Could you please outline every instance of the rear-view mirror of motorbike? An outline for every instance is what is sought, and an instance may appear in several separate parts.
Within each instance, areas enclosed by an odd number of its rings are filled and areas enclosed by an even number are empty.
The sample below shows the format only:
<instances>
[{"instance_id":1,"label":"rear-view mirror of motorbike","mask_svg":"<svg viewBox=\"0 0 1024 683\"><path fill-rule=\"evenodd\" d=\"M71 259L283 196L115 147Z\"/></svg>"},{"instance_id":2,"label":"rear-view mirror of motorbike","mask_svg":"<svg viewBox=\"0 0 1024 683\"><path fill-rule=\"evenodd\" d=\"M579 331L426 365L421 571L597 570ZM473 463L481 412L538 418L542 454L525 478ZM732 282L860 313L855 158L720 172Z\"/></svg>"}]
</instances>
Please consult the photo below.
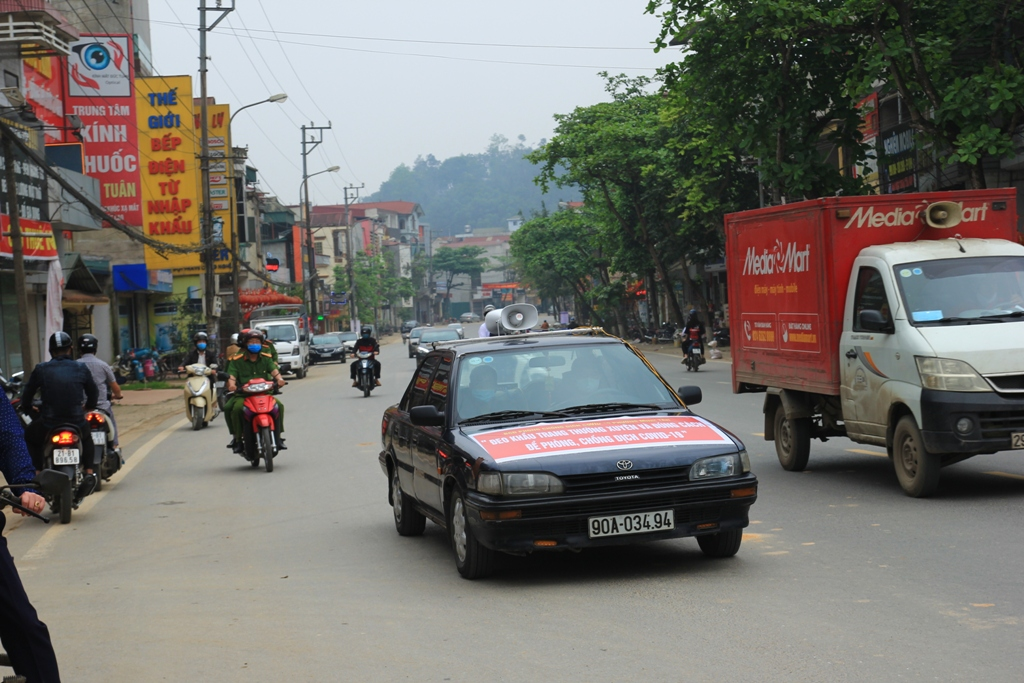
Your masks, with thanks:
<instances>
[{"instance_id":1,"label":"rear-view mirror of motorbike","mask_svg":"<svg viewBox=\"0 0 1024 683\"><path fill-rule=\"evenodd\" d=\"M410 413L410 420L414 426L444 426L445 414L432 405L425 405L411 408Z\"/></svg>"},{"instance_id":2,"label":"rear-view mirror of motorbike","mask_svg":"<svg viewBox=\"0 0 1024 683\"><path fill-rule=\"evenodd\" d=\"M55 495L70 491L70 479L67 474L55 470L47 469L41 471L37 476L35 484L40 491L45 495Z\"/></svg>"}]
</instances>

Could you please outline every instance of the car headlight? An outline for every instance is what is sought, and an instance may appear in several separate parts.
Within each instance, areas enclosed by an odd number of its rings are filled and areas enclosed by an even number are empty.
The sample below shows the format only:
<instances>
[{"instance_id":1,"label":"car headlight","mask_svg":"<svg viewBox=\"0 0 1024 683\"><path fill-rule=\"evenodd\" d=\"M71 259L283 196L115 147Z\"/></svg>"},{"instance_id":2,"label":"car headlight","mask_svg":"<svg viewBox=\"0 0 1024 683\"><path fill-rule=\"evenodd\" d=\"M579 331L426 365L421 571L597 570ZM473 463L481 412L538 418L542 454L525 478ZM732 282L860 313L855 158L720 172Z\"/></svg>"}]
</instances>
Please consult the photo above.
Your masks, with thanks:
<instances>
[{"instance_id":1,"label":"car headlight","mask_svg":"<svg viewBox=\"0 0 1024 683\"><path fill-rule=\"evenodd\" d=\"M477 491L491 495L523 496L532 495L557 494L564 492L564 486L560 479L552 475L544 473L508 473L486 472L480 474L477 479Z\"/></svg>"},{"instance_id":2,"label":"car headlight","mask_svg":"<svg viewBox=\"0 0 1024 683\"><path fill-rule=\"evenodd\" d=\"M922 357L915 357L922 387L928 389L943 391L972 392L991 392L992 388L988 384L970 365L960 360Z\"/></svg>"},{"instance_id":3,"label":"car headlight","mask_svg":"<svg viewBox=\"0 0 1024 683\"><path fill-rule=\"evenodd\" d=\"M739 454L741 465L741 473L749 473L751 469L749 456L746 450L741 450Z\"/></svg>"},{"instance_id":4,"label":"car headlight","mask_svg":"<svg viewBox=\"0 0 1024 683\"><path fill-rule=\"evenodd\" d=\"M690 473L690 479L695 480L716 478L732 476L738 474L738 465L743 456L737 457L737 454L729 454L704 458L695 462L691 468Z\"/></svg>"}]
</instances>

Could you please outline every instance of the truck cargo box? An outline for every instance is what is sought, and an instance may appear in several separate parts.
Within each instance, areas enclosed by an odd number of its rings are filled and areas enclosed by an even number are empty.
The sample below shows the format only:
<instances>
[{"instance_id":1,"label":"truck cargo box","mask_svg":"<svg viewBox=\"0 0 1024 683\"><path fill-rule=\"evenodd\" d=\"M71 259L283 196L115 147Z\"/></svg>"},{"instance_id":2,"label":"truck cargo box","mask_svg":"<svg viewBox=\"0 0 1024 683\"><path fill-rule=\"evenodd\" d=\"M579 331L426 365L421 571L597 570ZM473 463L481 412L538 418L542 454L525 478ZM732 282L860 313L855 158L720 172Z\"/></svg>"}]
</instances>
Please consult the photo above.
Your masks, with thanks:
<instances>
[{"instance_id":1,"label":"truck cargo box","mask_svg":"<svg viewBox=\"0 0 1024 683\"><path fill-rule=\"evenodd\" d=\"M734 392L757 391L770 387L833 395L840 395L839 343L852 264L863 248L875 245L962 237L1019 240L1016 222L1016 189L1004 189L889 195L832 197L726 215L725 224L733 380ZM922 216L922 209L938 201L959 203L964 218L957 226L946 229L929 228Z\"/></svg>"}]
</instances>

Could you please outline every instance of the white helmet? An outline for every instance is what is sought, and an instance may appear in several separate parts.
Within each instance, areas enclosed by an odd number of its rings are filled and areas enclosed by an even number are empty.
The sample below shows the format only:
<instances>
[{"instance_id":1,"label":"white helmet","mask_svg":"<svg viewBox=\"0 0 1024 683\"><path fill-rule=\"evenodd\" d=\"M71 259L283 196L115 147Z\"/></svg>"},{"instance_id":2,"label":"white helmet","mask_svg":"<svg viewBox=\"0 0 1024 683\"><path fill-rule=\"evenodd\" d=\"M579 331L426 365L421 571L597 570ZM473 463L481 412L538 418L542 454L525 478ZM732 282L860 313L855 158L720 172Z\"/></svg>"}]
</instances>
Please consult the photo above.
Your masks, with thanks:
<instances>
[{"instance_id":1,"label":"white helmet","mask_svg":"<svg viewBox=\"0 0 1024 683\"><path fill-rule=\"evenodd\" d=\"M489 304L484 307L483 312L485 315L491 311L495 310L495 306Z\"/></svg>"},{"instance_id":2,"label":"white helmet","mask_svg":"<svg viewBox=\"0 0 1024 683\"><path fill-rule=\"evenodd\" d=\"M238 338L239 334L235 333L231 335L231 343L233 344L237 344L238 342Z\"/></svg>"}]
</instances>

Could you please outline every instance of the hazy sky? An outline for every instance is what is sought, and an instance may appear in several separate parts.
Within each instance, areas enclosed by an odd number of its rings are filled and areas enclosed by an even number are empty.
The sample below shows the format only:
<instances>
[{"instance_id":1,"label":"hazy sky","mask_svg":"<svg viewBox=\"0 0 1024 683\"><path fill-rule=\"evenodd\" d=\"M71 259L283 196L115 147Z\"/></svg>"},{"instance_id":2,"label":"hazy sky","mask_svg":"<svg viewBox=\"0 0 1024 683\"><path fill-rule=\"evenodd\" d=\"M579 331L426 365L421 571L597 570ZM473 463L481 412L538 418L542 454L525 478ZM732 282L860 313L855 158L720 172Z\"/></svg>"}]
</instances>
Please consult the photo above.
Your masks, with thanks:
<instances>
[{"instance_id":1,"label":"hazy sky","mask_svg":"<svg viewBox=\"0 0 1024 683\"><path fill-rule=\"evenodd\" d=\"M249 146L251 163L260 170L263 187L288 202L297 202L301 180L301 124L334 125L308 160L310 174L337 164L342 170L309 180L313 204L342 203L344 185L366 183L362 195L376 191L397 164L413 162L419 155L434 154L438 159L483 151L496 132L514 141L521 133L531 145L551 136L554 115L606 99L599 71L647 76L678 54L671 50L655 55L650 45L658 30L658 19L642 13L647 0L361 0L237 0L237 9L209 35L209 94L235 108L286 91L289 99L283 104L267 103L240 113L233 125L234 144ZM193 0L150 0L153 59L160 75L193 74L198 96L198 4Z\"/></svg>"}]
</instances>

